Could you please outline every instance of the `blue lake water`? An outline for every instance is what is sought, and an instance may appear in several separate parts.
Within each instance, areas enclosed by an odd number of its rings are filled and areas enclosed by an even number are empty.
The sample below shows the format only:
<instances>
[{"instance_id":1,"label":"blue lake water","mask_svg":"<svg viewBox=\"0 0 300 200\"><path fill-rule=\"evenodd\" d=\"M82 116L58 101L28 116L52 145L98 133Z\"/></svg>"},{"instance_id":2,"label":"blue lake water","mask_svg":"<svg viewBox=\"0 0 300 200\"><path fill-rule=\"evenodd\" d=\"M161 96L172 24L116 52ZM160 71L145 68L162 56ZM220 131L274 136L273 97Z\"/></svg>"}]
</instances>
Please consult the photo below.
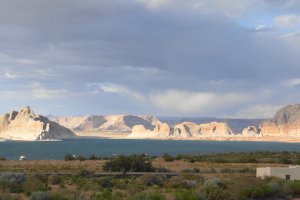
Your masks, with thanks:
<instances>
[{"instance_id":1,"label":"blue lake water","mask_svg":"<svg viewBox=\"0 0 300 200\"><path fill-rule=\"evenodd\" d=\"M0 157L3 157L7 159L18 159L20 155L25 155L27 159L39 160L58 159L64 159L64 156L68 153L78 155L89 156L93 154L100 156L110 156L114 154L132 154L147 153L151 155L160 155L167 153L172 155L181 154L197 154L202 153L235 152L264 151L295 151L300 152L300 143L258 142L223 141L184 141L162 140L121 140L99 139L85 139L83 140L49 141L37 142L25 142L13 141L0 142Z\"/></svg>"}]
</instances>

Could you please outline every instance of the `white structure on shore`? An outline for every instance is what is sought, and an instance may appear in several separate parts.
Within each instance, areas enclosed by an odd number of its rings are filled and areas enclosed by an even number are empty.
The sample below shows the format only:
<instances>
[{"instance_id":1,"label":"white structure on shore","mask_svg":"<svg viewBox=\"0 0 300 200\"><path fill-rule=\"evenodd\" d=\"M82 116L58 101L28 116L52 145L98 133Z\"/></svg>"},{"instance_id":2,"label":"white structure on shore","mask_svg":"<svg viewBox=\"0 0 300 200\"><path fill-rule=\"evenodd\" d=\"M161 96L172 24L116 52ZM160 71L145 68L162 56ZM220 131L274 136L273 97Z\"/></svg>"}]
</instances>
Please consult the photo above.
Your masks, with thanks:
<instances>
[{"instance_id":1,"label":"white structure on shore","mask_svg":"<svg viewBox=\"0 0 300 200\"><path fill-rule=\"evenodd\" d=\"M26 157L22 155L22 156L19 157L20 162L21 161L26 160Z\"/></svg>"},{"instance_id":2,"label":"white structure on shore","mask_svg":"<svg viewBox=\"0 0 300 200\"><path fill-rule=\"evenodd\" d=\"M256 176L262 178L268 177L272 176L281 178L287 180L300 180L300 167L298 164L297 166L281 167L271 167L257 168L256 172Z\"/></svg>"}]
</instances>

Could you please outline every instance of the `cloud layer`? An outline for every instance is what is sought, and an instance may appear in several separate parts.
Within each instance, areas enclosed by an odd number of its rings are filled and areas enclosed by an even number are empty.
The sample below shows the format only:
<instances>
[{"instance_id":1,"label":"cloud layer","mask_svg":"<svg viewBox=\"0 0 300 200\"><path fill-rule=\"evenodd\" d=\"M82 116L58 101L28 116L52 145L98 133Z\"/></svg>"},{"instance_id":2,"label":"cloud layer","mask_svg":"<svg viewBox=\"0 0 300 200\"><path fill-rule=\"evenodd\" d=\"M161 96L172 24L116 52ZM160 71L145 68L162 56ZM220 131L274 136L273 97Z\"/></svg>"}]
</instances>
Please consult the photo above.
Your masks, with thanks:
<instances>
[{"instance_id":1,"label":"cloud layer","mask_svg":"<svg viewBox=\"0 0 300 200\"><path fill-rule=\"evenodd\" d=\"M295 0L276 1L266 0L251 0L247 1L237 0L189 0L185 1L173 0L136 0L132 1L110 0L76 2L69 0L40 1L36 0L19 1L15 0L0 0L0 91L2 112L28 104L45 113L64 115L121 113L138 114L149 114L171 116L269 117L273 114L266 109L299 102L300 56L300 33L300 2Z\"/></svg>"}]
</instances>

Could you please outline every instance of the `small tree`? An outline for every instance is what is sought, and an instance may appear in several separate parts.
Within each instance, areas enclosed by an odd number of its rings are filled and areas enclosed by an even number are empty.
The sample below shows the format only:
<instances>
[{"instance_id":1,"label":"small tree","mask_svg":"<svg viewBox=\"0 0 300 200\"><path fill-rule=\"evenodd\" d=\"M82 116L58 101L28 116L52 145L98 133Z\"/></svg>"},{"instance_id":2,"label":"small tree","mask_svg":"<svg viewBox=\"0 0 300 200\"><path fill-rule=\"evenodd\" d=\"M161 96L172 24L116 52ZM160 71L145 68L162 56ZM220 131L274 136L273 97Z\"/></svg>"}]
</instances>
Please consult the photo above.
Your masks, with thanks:
<instances>
[{"instance_id":1,"label":"small tree","mask_svg":"<svg viewBox=\"0 0 300 200\"><path fill-rule=\"evenodd\" d=\"M150 172L154 171L154 169L152 165L150 160L144 155L132 155L128 156L120 155L120 156L113 158L109 161L104 164L103 169L103 170L108 171L117 171L126 172L130 171L135 172Z\"/></svg>"}]
</instances>

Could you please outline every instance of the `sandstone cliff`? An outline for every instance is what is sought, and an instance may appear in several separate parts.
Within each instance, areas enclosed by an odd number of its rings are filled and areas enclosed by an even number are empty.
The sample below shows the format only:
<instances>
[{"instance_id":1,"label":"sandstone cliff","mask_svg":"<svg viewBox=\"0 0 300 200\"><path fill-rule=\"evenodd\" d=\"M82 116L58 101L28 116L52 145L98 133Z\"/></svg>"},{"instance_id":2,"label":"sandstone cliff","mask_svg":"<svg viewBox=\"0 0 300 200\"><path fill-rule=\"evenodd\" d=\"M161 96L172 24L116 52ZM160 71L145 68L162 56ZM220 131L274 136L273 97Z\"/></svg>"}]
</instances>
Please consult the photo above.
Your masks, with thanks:
<instances>
[{"instance_id":1,"label":"sandstone cliff","mask_svg":"<svg viewBox=\"0 0 300 200\"><path fill-rule=\"evenodd\" d=\"M154 116L144 116L122 115L102 115L98 116L94 115L88 115L90 116L78 117L56 117L52 119L61 125L71 129L75 131L88 131L111 132L131 132L133 126L141 124L147 129L153 130L157 125L162 123Z\"/></svg>"},{"instance_id":2,"label":"sandstone cliff","mask_svg":"<svg viewBox=\"0 0 300 200\"><path fill-rule=\"evenodd\" d=\"M62 139L69 139L75 137L74 133L68 129L60 125L55 122L48 120L48 118L36 114L27 106L22 109L18 113L17 111L13 111L4 115L0 117L0 138L8 140L31 140L29 141L38 140Z\"/></svg>"},{"instance_id":3,"label":"sandstone cliff","mask_svg":"<svg viewBox=\"0 0 300 200\"><path fill-rule=\"evenodd\" d=\"M163 138L167 139L170 135L171 131L171 129L168 124L164 123L162 124L157 124L153 130L145 128L142 124L133 126L132 131L128 136L128 138Z\"/></svg>"},{"instance_id":4,"label":"sandstone cliff","mask_svg":"<svg viewBox=\"0 0 300 200\"><path fill-rule=\"evenodd\" d=\"M226 123L220 123L214 122L203 124L198 124L190 122L184 122L174 126L174 128L170 128L168 124L164 123L165 124L158 124L154 129L154 130L147 129L143 126L141 125L137 125L133 127L132 132L128 137L131 138L163 138L168 139L177 138L186 139L199 138L205 136L211 137L220 136L227 136L233 134L233 133L230 128Z\"/></svg>"},{"instance_id":5,"label":"sandstone cliff","mask_svg":"<svg viewBox=\"0 0 300 200\"><path fill-rule=\"evenodd\" d=\"M261 132L263 136L300 136L300 104L295 104L297 105L289 105L281 109L275 114L274 118L268 121L263 122L260 126Z\"/></svg>"}]
</instances>

